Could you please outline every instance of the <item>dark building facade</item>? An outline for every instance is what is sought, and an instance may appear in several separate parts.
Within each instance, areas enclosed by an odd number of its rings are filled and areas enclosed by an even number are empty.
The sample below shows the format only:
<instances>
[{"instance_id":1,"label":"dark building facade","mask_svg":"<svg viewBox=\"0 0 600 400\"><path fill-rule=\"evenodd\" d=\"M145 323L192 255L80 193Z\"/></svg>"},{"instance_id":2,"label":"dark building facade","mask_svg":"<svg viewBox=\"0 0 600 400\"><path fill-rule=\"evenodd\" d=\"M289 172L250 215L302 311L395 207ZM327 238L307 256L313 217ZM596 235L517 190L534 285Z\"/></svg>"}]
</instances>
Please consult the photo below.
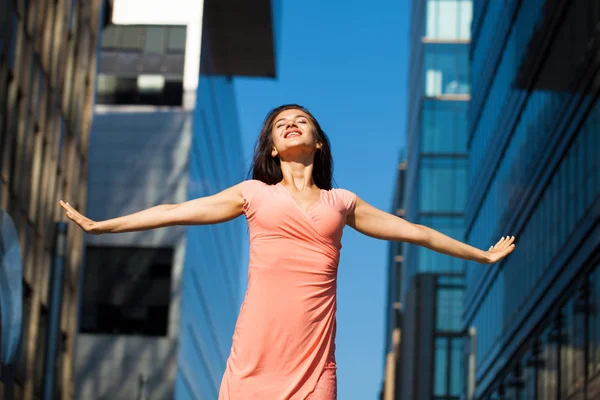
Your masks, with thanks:
<instances>
[{"instance_id":1,"label":"dark building facade","mask_svg":"<svg viewBox=\"0 0 600 400\"><path fill-rule=\"evenodd\" d=\"M465 220L467 241L480 248L487 248L502 235L517 236L517 249L503 261L492 266L467 265L464 326L471 334L465 349L466 381L464 397L470 399L600 399L600 105L597 98L600 91L600 2L593 0L510 0L505 2L475 1L472 29L472 99L469 120L469 186Z\"/></svg>"},{"instance_id":2,"label":"dark building facade","mask_svg":"<svg viewBox=\"0 0 600 400\"><path fill-rule=\"evenodd\" d=\"M462 369L463 335L460 329L461 296L464 291L463 274L419 273L412 278L403 309L399 364L397 368L395 399L421 399L450 400L459 399L462 388Z\"/></svg>"},{"instance_id":3,"label":"dark building facade","mask_svg":"<svg viewBox=\"0 0 600 400\"><path fill-rule=\"evenodd\" d=\"M0 321L5 322L6 313L12 309L14 318L11 325L1 325L2 359L0 370L0 399L69 399L73 397L73 364L83 231L59 223L65 219L57 200L65 199L78 209L82 209L86 203L87 155L95 86L97 43L109 2L98 0L40 0L36 1L4 0L0 2L0 207L2 211L2 248L6 247L5 222L10 218L18 239L22 268L18 268L16 258L8 258L8 270L18 271L17 279L7 279L6 252L2 254ZM7 304L6 297L7 292L20 294ZM18 338L11 337L9 330L20 333Z\"/></svg>"}]
</instances>

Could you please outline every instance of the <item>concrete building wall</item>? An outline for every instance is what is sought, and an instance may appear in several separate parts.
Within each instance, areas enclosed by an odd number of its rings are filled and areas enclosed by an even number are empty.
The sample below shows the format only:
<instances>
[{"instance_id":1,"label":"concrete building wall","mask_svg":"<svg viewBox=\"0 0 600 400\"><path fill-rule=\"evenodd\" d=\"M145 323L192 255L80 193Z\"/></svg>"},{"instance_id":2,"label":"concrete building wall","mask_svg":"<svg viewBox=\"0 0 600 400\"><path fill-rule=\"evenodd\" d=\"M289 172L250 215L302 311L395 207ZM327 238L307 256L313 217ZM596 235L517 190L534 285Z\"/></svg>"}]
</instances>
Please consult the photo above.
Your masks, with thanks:
<instances>
[{"instance_id":1,"label":"concrete building wall","mask_svg":"<svg viewBox=\"0 0 600 400\"><path fill-rule=\"evenodd\" d=\"M102 220L133 213L156 205L181 203L187 200L188 170L189 149L192 135L191 112L182 110L143 112L126 112L127 108L112 109L108 107L97 106L91 143L88 212L90 219ZM171 294L167 337L156 338L152 337L80 333L78 340L77 399L135 399L140 389L139 380L141 376L148 380L147 388L154 399L172 399L177 355L177 342L179 331L180 290L185 247L185 227L175 226L140 232L133 232L114 235L89 236L86 245L93 246L173 247L174 251L171 285Z\"/></svg>"}]
</instances>

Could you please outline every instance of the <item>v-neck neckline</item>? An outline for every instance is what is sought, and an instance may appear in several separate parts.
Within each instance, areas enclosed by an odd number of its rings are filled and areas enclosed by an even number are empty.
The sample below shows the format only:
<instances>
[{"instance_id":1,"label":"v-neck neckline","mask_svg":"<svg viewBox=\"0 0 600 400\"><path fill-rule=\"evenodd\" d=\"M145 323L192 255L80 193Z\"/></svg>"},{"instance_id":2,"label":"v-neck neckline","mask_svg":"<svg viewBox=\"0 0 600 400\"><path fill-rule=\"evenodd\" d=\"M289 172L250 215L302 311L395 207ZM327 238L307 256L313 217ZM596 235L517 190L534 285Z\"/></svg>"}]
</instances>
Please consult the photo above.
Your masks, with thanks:
<instances>
[{"instance_id":1,"label":"v-neck neckline","mask_svg":"<svg viewBox=\"0 0 600 400\"><path fill-rule=\"evenodd\" d=\"M286 193L287 195L290 199L295 205L297 209L303 213L304 215L308 216L309 211L314 207L322 200L323 190L319 188L319 198L309 205L307 209L306 210L302 209L300 205L298 204L296 200L287 188L279 182L276 185L280 186Z\"/></svg>"}]
</instances>

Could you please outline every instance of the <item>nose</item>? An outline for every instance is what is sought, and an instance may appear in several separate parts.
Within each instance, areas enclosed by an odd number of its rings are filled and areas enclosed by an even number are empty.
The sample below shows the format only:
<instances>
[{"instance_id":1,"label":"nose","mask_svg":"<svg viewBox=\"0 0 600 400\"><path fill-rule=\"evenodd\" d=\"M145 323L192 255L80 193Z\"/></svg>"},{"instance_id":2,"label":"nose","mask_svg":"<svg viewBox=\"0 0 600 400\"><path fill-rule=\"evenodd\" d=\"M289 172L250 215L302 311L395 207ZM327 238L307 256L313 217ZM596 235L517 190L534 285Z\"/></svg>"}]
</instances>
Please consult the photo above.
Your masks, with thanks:
<instances>
[{"instance_id":1,"label":"nose","mask_svg":"<svg viewBox=\"0 0 600 400\"><path fill-rule=\"evenodd\" d=\"M286 124L286 128L293 127L297 126L296 125L296 124L295 120L288 120Z\"/></svg>"}]
</instances>

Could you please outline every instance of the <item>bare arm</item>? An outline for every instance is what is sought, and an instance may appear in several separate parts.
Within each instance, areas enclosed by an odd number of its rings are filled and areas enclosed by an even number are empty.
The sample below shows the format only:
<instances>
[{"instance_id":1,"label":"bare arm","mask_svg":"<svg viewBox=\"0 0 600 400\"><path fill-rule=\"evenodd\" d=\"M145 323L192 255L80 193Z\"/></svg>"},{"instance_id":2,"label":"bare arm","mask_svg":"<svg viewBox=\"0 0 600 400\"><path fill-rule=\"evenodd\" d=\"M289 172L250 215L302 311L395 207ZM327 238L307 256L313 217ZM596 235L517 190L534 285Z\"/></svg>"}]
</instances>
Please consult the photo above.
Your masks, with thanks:
<instances>
[{"instance_id":1,"label":"bare arm","mask_svg":"<svg viewBox=\"0 0 600 400\"><path fill-rule=\"evenodd\" d=\"M488 264L495 263L513 251L515 247L514 238L504 237L487 251L484 251L463 243L426 226L411 223L403 219L380 210L374 207L357 197L356 206L353 213L348 216L347 224L363 234L380 239L395 241L401 241L426 247L437 252L463 259Z\"/></svg>"},{"instance_id":2,"label":"bare arm","mask_svg":"<svg viewBox=\"0 0 600 400\"><path fill-rule=\"evenodd\" d=\"M146 230L175 225L199 225L219 223L231 220L242 214L244 202L240 183L212 196L203 197L177 204L162 204L128 215L112 219L97 222L93 221L79 213L70 205L60 200L60 205L65 210L66 216L75 222L85 231L92 234L117 233Z\"/></svg>"}]
</instances>

